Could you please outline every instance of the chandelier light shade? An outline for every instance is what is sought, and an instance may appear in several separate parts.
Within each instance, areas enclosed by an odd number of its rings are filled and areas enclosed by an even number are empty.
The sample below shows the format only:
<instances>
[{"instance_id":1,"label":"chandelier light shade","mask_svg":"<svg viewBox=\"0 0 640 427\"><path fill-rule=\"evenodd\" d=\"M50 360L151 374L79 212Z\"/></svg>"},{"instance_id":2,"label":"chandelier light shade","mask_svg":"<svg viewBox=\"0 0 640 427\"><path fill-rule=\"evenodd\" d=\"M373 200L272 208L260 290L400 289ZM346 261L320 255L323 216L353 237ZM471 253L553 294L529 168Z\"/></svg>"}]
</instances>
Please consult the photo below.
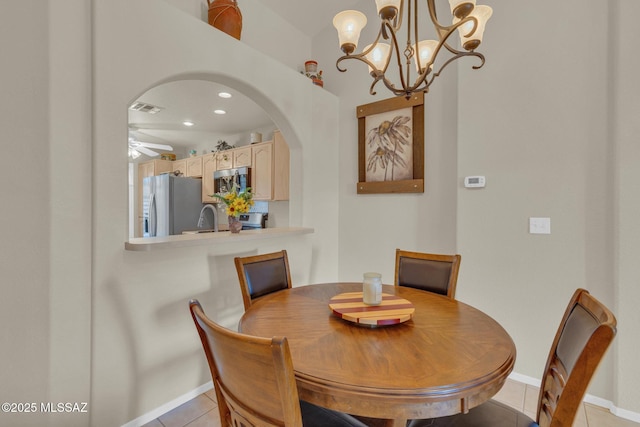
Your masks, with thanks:
<instances>
[{"instance_id":1,"label":"chandelier light shade","mask_svg":"<svg viewBox=\"0 0 640 427\"><path fill-rule=\"evenodd\" d=\"M350 54L356 49L362 28L367 24L367 18L363 13L353 10L347 10L337 14L333 20L333 24L338 32L339 42L343 50L346 54Z\"/></svg>"},{"instance_id":2,"label":"chandelier light shade","mask_svg":"<svg viewBox=\"0 0 640 427\"><path fill-rule=\"evenodd\" d=\"M469 15L477 19L477 27L474 32L474 21L469 21L459 27L458 30L463 48L467 50L475 50L481 43L486 23L492 14L492 10L489 6L479 5L474 8ZM461 20L457 18L454 18L454 24Z\"/></svg>"},{"instance_id":3,"label":"chandelier light shade","mask_svg":"<svg viewBox=\"0 0 640 427\"><path fill-rule=\"evenodd\" d=\"M341 73L347 70L339 66L341 62L348 59L355 59L367 64L373 81L370 90L371 95L375 95L374 87L380 80L393 93L398 96L402 95L409 99L414 92L427 92L430 85L448 64L462 57L471 56L480 59L480 64L473 66L473 70L481 68L485 61L484 55L475 51L481 44L486 23L493 13L489 6L477 5L475 0L449 0L451 14L447 16L451 24L444 25L438 20L434 0L427 0L428 14L438 40L420 40L420 34L426 32L419 27L419 22L425 21L418 11L418 0L375 0L380 22L380 28L374 42L368 45L359 53L355 53L361 31L367 22L366 16L359 11L349 10L338 13L334 18L333 23L338 32L339 44L345 55L337 59L336 66ZM399 85L393 82L387 72L392 59L397 63ZM399 33L406 28L406 47L400 48ZM458 32L461 48L453 47L454 40L448 40L452 34ZM435 71L435 64L439 56L446 58L439 61L439 68ZM406 15L406 25L403 27L403 15ZM417 74L412 79L412 70Z\"/></svg>"},{"instance_id":4,"label":"chandelier light shade","mask_svg":"<svg viewBox=\"0 0 640 427\"><path fill-rule=\"evenodd\" d=\"M373 66L369 65L369 71L370 73L374 71L374 69L383 69L388 61L390 56L390 52L391 46L385 43L377 43L375 46L369 45L363 50L369 52L366 56L366 58Z\"/></svg>"},{"instance_id":5,"label":"chandelier light shade","mask_svg":"<svg viewBox=\"0 0 640 427\"><path fill-rule=\"evenodd\" d=\"M438 40L423 40L418 43L414 48L421 61L415 61L416 70L418 74L421 74L424 70L427 64L432 64L432 60L434 56L435 52L438 47Z\"/></svg>"}]
</instances>

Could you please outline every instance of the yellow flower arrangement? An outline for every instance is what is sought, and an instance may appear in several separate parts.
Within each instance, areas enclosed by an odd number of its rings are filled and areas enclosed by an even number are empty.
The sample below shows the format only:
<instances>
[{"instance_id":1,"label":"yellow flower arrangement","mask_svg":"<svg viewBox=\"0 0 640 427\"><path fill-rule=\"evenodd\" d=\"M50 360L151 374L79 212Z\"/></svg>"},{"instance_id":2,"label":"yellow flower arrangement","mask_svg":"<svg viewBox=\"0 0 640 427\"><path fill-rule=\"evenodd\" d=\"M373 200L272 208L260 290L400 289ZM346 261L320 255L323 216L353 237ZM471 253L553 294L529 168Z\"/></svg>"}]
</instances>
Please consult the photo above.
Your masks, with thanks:
<instances>
[{"instance_id":1,"label":"yellow flower arrangement","mask_svg":"<svg viewBox=\"0 0 640 427\"><path fill-rule=\"evenodd\" d=\"M226 213L228 216L237 217L241 214L249 212L254 203L250 187L245 190L247 191L237 192L235 185L232 191L223 195L215 194L214 196L223 201L226 205Z\"/></svg>"}]
</instances>

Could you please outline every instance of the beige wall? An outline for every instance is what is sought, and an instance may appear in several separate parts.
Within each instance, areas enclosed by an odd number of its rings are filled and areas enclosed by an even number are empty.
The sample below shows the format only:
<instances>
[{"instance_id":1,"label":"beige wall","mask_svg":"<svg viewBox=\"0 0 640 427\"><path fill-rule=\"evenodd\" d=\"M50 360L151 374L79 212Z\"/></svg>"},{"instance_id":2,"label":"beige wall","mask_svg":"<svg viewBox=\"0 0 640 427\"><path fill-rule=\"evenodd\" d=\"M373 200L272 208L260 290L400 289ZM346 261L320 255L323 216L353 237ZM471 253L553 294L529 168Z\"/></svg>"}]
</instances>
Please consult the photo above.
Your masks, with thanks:
<instances>
[{"instance_id":1,"label":"beige wall","mask_svg":"<svg viewBox=\"0 0 640 427\"><path fill-rule=\"evenodd\" d=\"M631 361L640 344L636 330L640 323L632 301L638 301L637 281L638 227L631 220L638 217L637 144L630 141L637 134L638 84L634 76L639 62L635 56L620 54L632 50L634 28L631 21L638 7L633 1L595 2L578 1L525 3L502 0L487 1L494 9L481 51L488 57L485 67L477 71L471 69L472 61L462 59L455 70L447 69L426 95L425 144L426 190L422 195L356 195L357 159L355 106L391 96L380 84L377 96L370 96L365 64L344 62L349 71L339 74L332 65L340 54L332 27L314 39L313 52L325 69L325 87L340 96L340 279L358 279L362 272L374 268L393 281L393 253L396 247L428 251L457 251L463 255L457 297L488 312L506 327L519 348L515 372L528 380L539 380L553 335L569 297L578 286L587 288L615 311L621 324L616 342L603 363L589 391L602 405L611 400L623 416L629 409L640 422L636 382L638 370ZM550 216L552 235L546 236L528 234L528 217ZM365 0L354 7L367 13L370 23L361 36L362 46L374 38L375 9ZM470 175L486 175L487 187L471 191L463 187L463 177Z\"/></svg>"},{"instance_id":2,"label":"beige wall","mask_svg":"<svg viewBox=\"0 0 640 427\"><path fill-rule=\"evenodd\" d=\"M0 425L23 426L44 425L55 426L88 425L89 414L58 414L50 418L40 413L40 402L90 402L91 322L91 190L90 10L86 0L71 0L49 7L48 2L3 2L0 8L0 40L3 62L0 72L0 122L3 156L12 160L7 166L0 187L3 198L0 220L3 232L0 241L0 323L3 327L0 342L0 401L5 402L37 403L38 413L0 414Z\"/></svg>"},{"instance_id":3,"label":"beige wall","mask_svg":"<svg viewBox=\"0 0 640 427\"><path fill-rule=\"evenodd\" d=\"M122 425L160 407L211 380L187 308L188 298L199 297L210 316L228 327L235 328L243 309L232 260L234 256L284 249L289 251L294 283L303 283L333 280L337 277L337 209L333 200L338 176L327 176L319 180L322 165L334 163L337 141L335 126L337 98L314 86L294 69L284 65L164 2L149 3L143 0L117 0L94 3L94 175L93 340L91 392L94 406L91 416L92 425ZM217 81L249 96L271 116L290 146L292 160L289 223L314 227L314 234L291 239L277 239L255 242L138 253L123 251L123 243L127 235L126 154L120 149L127 133L127 105L147 89L163 81L185 78Z\"/></svg>"},{"instance_id":4,"label":"beige wall","mask_svg":"<svg viewBox=\"0 0 640 427\"><path fill-rule=\"evenodd\" d=\"M615 201L613 208L615 227L613 231L615 242L613 253L615 257L615 268L613 276L615 283L616 310L619 323L619 332L616 347L616 361L614 365L615 401L619 407L640 413L640 390L636 381L640 376L640 366L637 362L637 355L640 348L640 312L636 303L640 300L640 266L638 252L640 245L640 200L638 196L640 192L640 145L637 140L640 133L640 83L637 78L637 71L640 66L640 59L635 55L630 55L636 40L632 33L636 26L636 18L640 13L640 3L633 1L623 1L619 0L612 3L612 15L610 33L613 41L606 59L613 60L612 81L609 87L615 94L609 116L611 120L612 138L615 143L614 154L614 186L611 191Z\"/></svg>"},{"instance_id":5,"label":"beige wall","mask_svg":"<svg viewBox=\"0 0 640 427\"><path fill-rule=\"evenodd\" d=\"M132 1L93 2L95 28L91 29L87 1L77 0L59 3L2 2L0 43L6 60L0 70L3 153L8 160L29 158L29 174L21 161L8 161L1 185L5 205L20 209L0 209L3 228L0 262L1 298L0 401L90 401L90 414L52 417L0 414L0 425L79 425L120 426L207 382L208 374L186 308L187 298L199 297L215 319L232 327L243 309L230 261L233 254L289 249L295 282L359 279L363 271L376 268L391 282L394 248L463 253L458 297L483 309L504 324L518 345L517 372L537 379L564 303L575 287L584 285L613 308L620 322L619 336L589 393L614 403L622 415L639 416L637 380L640 317L634 303L639 300L637 249L640 243L638 181L638 58L624 54L633 50L635 23L640 7L635 1L542 3L530 5L499 0L490 2L496 12L486 37L487 66L474 72L464 62L437 81L426 99L426 192L420 195L355 195L357 156L354 106L388 97L381 88L377 98L369 96L363 66L350 66L347 74L338 74L332 66L339 53L332 27L310 42L302 41L299 59L277 51L262 56L246 44L267 42L257 36L269 34L258 20L247 32L247 42L236 42L192 18L198 8L181 13L165 2ZM179 76L216 79L245 92L271 113L291 145L293 161L305 166L292 170L291 223L314 227L315 233L295 240L277 239L254 246L206 247L144 253L125 252L122 245L127 236L126 105L157 82ZM311 86L294 68L313 54L325 71L325 92ZM551 236L531 236L526 232L528 216L551 216ZM462 177L472 174L487 175L487 189L474 191L462 189ZM534 41L524 29L546 29ZM547 303L550 295L558 295L558 302ZM357 6L372 9L368 0Z\"/></svg>"},{"instance_id":6,"label":"beige wall","mask_svg":"<svg viewBox=\"0 0 640 427\"><path fill-rule=\"evenodd\" d=\"M27 165L24 161L11 162L5 170L8 178L0 180L0 192L4 198L0 212L2 235L0 246L0 322L2 330L0 337L0 398L1 402L22 401L44 401L48 399L50 349L48 323L49 316L50 232L48 179L50 175L49 170L48 122L49 118L47 22L48 12L34 3L16 2L3 6L0 15L0 48L4 58L12 58L0 67L0 84L2 96L0 103L0 124L2 145L6 158L31 159ZM15 415L0 413L0 424L24 423L22 414ZM19 37L25 38L23 45L16 45L15 40ZM27 422L34 422L34 417L27 415ZM30 115L23 114L28 108Z\"/></svg>"},{"instance_id":7,"label":"beige wall","mask_svg":"<svg viewBox=\"0 0 640 427\"><path fill-rule=\"evenodd\" d=\"M608 4L595 2L589 7L582 7L583 2L571 1L560 4L550 1L522 4L504 1L495 3L501 14L495 16L487 40L488 64L475 88L468 82L471 70L461 70L459 125L459 177L476 173L487 175L487 188L481 191L459 190L459 249L464 258L459 296L493 314L512 333L518 349L517 372L536 378L540 377L552 338L566 303L576 288L585 287L611 307L615 304L612 255L612 142L608 133L607 113L609 103L607 82L610 77L606 61L592 61L593 51L605 52L610 42L601 32L575 33L586 22L598 22L606 35ZM613 387L612 364L613 358L611 353L589 392L599 396L612 396ZM552 235L533 235L528 233L528 217L550 217ZM557 9L557 13L540 15L540 10ZM532 31L544 23L548 31Z\"/></svg>"}]
</instances>

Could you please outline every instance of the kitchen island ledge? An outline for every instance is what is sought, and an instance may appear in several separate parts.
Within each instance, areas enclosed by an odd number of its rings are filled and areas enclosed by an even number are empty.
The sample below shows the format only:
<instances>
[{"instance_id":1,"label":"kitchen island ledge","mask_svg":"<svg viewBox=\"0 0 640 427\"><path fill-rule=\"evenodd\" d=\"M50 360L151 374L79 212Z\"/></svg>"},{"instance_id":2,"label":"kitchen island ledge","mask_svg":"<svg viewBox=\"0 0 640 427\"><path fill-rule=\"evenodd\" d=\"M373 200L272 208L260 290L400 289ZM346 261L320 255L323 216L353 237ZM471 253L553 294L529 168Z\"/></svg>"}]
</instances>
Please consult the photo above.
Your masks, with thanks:
<instances>
[{"instance_id":1,"label":"kitchen island ledge","mask_svg":"<svg viewBox=\"0 0 640 427\"><path fill-rule=\"evenodd\" d=\"M236 242L241 242L273 238L287 236L310 234L314 232L314 228L302 227L276 227L274 228L269 228L250 230L243 230L237 234L233 234L227 231L197 234L190 234L174 235L162 237L153 237L133 238L125 243L125 250L132 251L148 251L164 249L198 246Z\"/></svg>"}]
</instances>

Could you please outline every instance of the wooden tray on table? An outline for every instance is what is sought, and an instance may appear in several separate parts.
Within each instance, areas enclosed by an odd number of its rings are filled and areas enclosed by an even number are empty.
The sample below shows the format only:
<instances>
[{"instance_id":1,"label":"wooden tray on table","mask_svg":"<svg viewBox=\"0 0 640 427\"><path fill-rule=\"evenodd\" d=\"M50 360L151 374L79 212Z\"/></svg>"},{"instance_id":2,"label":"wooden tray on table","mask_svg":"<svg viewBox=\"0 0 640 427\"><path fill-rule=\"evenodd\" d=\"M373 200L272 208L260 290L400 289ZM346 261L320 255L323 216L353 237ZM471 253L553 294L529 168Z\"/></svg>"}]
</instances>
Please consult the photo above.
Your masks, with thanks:
<instances>
[{"instance_id":1,"label":"wooden tray on table","mask_svg":"<svg viewBox=\"0 0 640 427\"><path fill-rule=\"evenodd\" d=\"M382 302L378 305L368 305L363 302L363 292L347 292L335 296L330 299L329 307L334 315L340 318L360 325L373 326L382 326L399 324L410 320L415 312L415 308L411 302L403 298L390 294L382 293Z\"/></svg>"}]
</instances>

